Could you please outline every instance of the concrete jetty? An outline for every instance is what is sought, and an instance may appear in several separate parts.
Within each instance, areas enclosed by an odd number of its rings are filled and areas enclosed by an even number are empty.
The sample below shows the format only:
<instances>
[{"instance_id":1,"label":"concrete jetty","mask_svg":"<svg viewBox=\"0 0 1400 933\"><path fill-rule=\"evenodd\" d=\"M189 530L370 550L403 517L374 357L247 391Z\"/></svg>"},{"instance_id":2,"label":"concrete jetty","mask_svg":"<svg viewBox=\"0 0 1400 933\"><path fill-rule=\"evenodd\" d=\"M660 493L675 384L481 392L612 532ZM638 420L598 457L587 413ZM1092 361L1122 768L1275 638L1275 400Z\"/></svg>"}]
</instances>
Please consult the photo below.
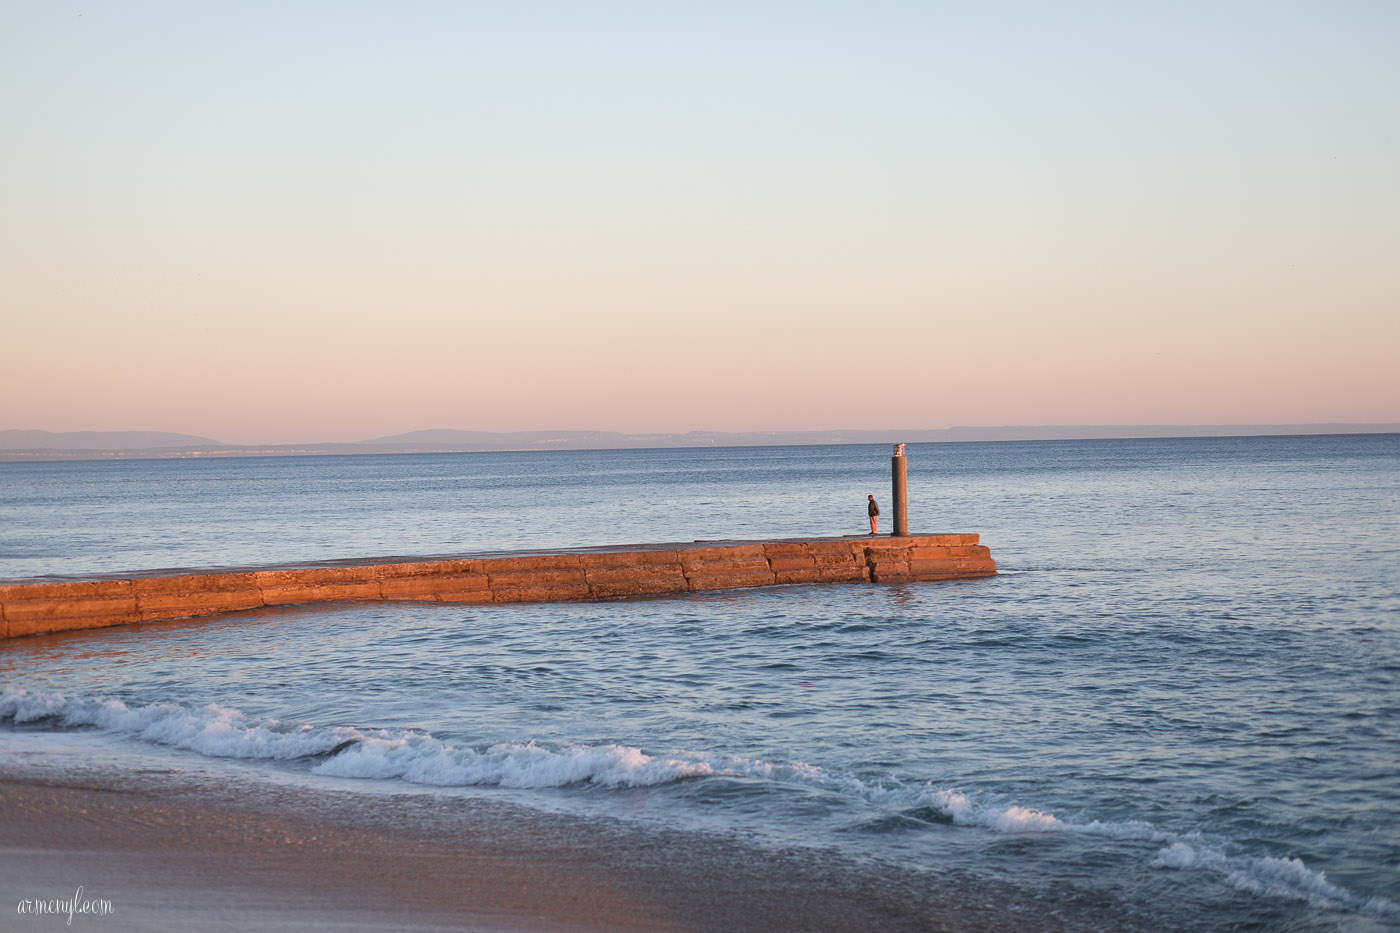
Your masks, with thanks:
<instances>
[{"instance_id":1,"label":"concrete jetty","mask_svg":"<svg viewBox=\"0 0 1400 933\"><path fill-rule=\"evenodd\" d=\"M203 571L158 571L77 579L38 579L0 583L0 634L2 638L148 621L171 620L268 607L343 601L432 601L448 603L502 603L612 600L786 584L891 583L995 576L996 564L976 533L658 544L412 558L381 558Z\"/></svg>"}]
</instances>

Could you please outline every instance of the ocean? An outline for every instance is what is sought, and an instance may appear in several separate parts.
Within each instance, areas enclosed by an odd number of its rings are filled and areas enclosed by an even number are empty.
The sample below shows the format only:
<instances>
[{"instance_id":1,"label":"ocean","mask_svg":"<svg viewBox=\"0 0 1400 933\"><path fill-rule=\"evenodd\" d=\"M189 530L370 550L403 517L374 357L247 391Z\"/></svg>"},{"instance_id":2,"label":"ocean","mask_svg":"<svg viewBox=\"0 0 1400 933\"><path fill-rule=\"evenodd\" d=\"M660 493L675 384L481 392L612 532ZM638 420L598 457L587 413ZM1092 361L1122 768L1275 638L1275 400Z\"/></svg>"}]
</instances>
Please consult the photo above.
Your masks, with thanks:
<instances>
[{"instance_id":1,"label":"ocean","mask_svg":"<svg viewBox=\"0 0 1400 933\"><path fill-rule=\"evenodd\" d=\"M488 797L580 817L724 837L755 848L801 849L983 895L1008 910L1051 910L1059 927L1359 931L1400 929L1400 435L917 444L908 448L911 532L979 532L1002 570L994 579L919 584L794 586L610 603L531 605L343 604L0 641L0 756L91 765L205 772L231 784L269 779L309 789ZM860 534L869 493L889 509L889 445L0 464L0 579L590 545Z\"/></svg>"}]
</instances>

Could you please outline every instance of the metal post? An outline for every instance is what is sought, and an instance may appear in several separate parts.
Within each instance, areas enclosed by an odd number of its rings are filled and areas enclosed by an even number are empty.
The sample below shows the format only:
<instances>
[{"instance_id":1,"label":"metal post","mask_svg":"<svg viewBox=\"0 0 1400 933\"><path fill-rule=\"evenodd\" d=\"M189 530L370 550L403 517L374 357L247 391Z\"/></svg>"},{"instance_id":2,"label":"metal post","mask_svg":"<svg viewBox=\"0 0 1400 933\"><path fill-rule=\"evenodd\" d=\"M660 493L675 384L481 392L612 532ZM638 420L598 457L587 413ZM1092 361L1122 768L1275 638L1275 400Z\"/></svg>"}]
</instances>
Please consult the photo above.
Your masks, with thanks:
<instances>
[{"instance_id":1,"label":"metal post","mask_svg":"<svg viewBox=\"0 0 1400 933\"><path fill-rule=\"evenodd\" d=\"M894 444L892 464L893 529L891 535L909 537L907 507L907 461L905 457L905 444Z\"/></svg>"}]
</instances>

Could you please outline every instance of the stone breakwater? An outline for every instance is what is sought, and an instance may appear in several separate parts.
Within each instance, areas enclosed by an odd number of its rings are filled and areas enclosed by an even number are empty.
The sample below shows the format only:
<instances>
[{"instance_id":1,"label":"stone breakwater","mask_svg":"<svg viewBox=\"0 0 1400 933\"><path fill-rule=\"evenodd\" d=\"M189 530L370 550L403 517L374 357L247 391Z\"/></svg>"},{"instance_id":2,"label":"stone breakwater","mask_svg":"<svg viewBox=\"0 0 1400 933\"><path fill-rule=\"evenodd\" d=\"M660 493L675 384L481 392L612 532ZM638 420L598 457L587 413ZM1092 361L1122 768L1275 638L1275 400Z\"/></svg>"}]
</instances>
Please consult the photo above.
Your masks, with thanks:
<instances>
[{"instance_id":1,"label":"stone breakwater","mask_svg":"<svg viewBox=\"0 0 1400 933\"><path fill-rule=\"evenodd\" d=\"M500 603L604 600L789 584L888 583L995 576L996 564L975 533L897 537L853 537L752 542L702 542L421 558L386 558L200 572L152 572L78 580L37 580L0 583L0 632L6 637L200 616L268 607L339 601L435 601L449 603Z\"/></svg>"}]
</instances>

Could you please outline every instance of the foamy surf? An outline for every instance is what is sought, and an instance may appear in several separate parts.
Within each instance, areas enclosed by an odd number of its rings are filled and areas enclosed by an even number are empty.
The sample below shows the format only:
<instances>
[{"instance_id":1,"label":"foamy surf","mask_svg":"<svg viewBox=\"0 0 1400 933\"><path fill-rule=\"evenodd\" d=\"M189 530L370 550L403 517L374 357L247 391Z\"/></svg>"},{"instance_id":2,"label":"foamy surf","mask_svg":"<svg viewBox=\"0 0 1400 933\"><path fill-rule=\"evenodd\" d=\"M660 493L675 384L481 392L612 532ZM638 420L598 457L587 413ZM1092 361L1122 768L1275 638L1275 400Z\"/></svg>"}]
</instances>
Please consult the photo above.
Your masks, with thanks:
<instances>
[{"instance_id":1,"label":"foamy surf","mask_svg":"<svg viewBox=\"0 0 1400 933\"><path fill-rule=\"evenodd\" d=\"M289 760L329 753L338 746L361 739L362 733L347 727L318 728L302 723L285 723L277 719L253 720L237 709L211 704L193 708L171 703L130 706L118 698L68 697L58 692L7 690L0 694L0 722L36 724L48 721L60 728L95 728L104 732L196 752L208 757Z\"/></svg>"},{"instance_id":2,"label":"foamy surf","mask_svg":"<svg viewBox=\"0 0 1400 933\"><path fill-rule=\"evenodd\" d=\"M1159 852L1151 863L1151 867L1181 870L1206 870L1224 876L1227 882L1239 890L1265 898L1279 898L1305 901L1313 906L1331 910L1352 910L1380 920L1400 921L1400 905L1383 897L1362 898L1327 880L1325 873L1311 869L1299 858L1270 856L1256 857L1229 854L1225 846L1210 844L1198 839L1190 841L1177 838Z\"/></svg>"},{"instance_id":3,"label":"foamy surf","mask_svg":"<svg viewBox=\"0 0 1400 933\"><path fill-rule=\"evenodd\" d=\"M423 734L364 736L360 741L310 769L315 774L348 778L399 779L412 783L439 786L497 786L521 789L555 788L587 783L611 787L654 786L688 778L709 776L727 772L700 756L674 757L648 755L638 748L618 745L587 746L562 743L547 746L533 742L496 744L480 751L468 746L455 746Z\"/></svg>"},{"instance_id":4,"label":"foamy surf","mask_svg":"<svg viewBox=\"0 0 1400 933\"><path fill-rule=\"evenodd\" d=\"M868 780L801 762L782 763L689 750L653 755L636 746L532 742L499 743L479 749L413 730L367 730L250 717L238 709L212 704L194 707L171 703L132 705L114 697L71 697L56 692L7 689L0 693L0 723L66 729L89 729L213 757L281 761L321 759L309 767L311 775L366 780L398 780L417 785L445 787L501 787L528 791L590 785L613 789L652 787L705 778L742 778L776 791L785 787L821 791L891 811L933 810L953 825L1002 834L1069 833L1162 844L1150 867L1157 869L1212 872L1237 889L1262 897L1304 901L1324 909L1351 910L1384 921L1400 920L1400 905L1383 897L1360 898L1295 858L1233 854L1230 842L1197 833L1173 833L1144 821L1074 820L987 794L887 777Z\"/></svg>"}]
</instances>

